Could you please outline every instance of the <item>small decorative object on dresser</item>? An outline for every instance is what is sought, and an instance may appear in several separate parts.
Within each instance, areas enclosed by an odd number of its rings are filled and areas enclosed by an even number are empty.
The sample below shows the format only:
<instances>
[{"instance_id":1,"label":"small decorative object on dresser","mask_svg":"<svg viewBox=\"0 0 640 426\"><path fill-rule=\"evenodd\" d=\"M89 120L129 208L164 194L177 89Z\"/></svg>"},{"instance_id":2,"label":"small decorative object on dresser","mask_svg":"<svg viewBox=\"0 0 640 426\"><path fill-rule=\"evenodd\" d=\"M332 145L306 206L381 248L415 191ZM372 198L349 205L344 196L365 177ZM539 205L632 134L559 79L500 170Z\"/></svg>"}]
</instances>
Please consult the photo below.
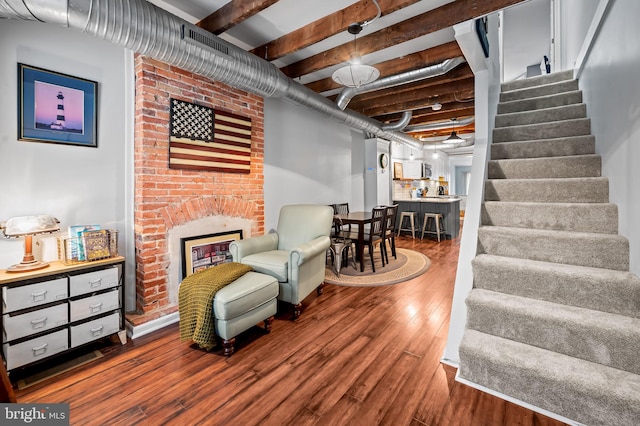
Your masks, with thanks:
<instances>
[{"instance_id":1,"label":"small decorative object on dresser","mask_svg":"<svg viewBox=\"0 0 640 426\"><path fill-rule=\"evenodd\" d=\"M45 215L39 215L35 216L27 216L15 217L0 223L0 228L6 237L11 238L25 237L25 249L22 262L7 268L7 272L22 272L40 269L47 267L48 263L36 260L32 252L32 239L33 235L55 232L59 230L58 219Z\"/></svg>"}]
</instances>

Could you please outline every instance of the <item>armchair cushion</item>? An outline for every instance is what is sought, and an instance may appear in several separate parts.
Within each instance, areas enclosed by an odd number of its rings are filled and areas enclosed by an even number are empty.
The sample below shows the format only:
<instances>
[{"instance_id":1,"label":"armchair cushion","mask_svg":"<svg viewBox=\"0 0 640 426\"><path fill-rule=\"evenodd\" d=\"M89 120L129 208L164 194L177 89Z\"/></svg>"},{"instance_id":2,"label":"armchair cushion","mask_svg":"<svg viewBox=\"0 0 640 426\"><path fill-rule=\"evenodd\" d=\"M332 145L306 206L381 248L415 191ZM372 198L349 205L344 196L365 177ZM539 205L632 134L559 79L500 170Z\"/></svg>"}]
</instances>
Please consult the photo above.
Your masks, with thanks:
<instances>
[{"instance_id":1,"label":"armchair cushion","mask_svg":"<svg viewBox=\"0 0 640 426\"><path fill-rule=\"evenodd\" d=\"M275 278L280 282L287 282L288 278L288 272L289 252L282 250L272 250L253 254L242 258L242 263L251 266L255 271L269 275Z\"/></svg>"}]
</instances>

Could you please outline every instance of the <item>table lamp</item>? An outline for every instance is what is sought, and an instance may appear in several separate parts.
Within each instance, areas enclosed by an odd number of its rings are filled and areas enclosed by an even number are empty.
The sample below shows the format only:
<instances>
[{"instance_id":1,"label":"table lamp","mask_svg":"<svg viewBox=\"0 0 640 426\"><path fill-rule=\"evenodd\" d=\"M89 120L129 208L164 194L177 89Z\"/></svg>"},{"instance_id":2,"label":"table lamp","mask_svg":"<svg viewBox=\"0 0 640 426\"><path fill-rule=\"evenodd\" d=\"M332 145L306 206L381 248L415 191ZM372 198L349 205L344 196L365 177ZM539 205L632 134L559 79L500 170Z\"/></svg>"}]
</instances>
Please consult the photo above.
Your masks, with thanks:
<instances>
[{"instance_id":1,"label":"table lamp","mask_svg":"<svg viewBox=\"0 0 640 426\"><path fill-rule=\"evenodd\" d=\"M0 228L6 237L13 238L24 237L25 241L25 250L22 262L11 266L6 269L7 272L22 272L35 270L47 267L49 264L46 262L37 261L32 252L32 239L33 235L55 232L59 230L59 222L56 218L46 215L35 215L33 216L24 216L11 218L5 222L0 223Z\"/></svg>"}]
</instances>

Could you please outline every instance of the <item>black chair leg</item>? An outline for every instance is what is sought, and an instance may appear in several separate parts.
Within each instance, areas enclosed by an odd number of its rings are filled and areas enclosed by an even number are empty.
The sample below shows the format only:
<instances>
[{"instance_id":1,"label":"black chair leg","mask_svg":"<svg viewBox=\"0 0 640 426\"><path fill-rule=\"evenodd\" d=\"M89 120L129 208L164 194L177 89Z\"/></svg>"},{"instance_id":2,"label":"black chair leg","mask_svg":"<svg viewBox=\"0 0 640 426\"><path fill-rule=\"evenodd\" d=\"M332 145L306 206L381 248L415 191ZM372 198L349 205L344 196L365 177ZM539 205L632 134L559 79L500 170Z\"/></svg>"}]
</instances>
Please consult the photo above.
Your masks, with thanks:
<instances>
[{"instance_id":1,"label":"black chair leg","mask_svg":"<svg viewBox=\"0 0 640 426\"><path fill-rule=\"evenodd\" d=\"M375 273L374 255L374 250L373 245L369 245L369 251L372 267L373 272Z\"/></svg>"}]
</instances>

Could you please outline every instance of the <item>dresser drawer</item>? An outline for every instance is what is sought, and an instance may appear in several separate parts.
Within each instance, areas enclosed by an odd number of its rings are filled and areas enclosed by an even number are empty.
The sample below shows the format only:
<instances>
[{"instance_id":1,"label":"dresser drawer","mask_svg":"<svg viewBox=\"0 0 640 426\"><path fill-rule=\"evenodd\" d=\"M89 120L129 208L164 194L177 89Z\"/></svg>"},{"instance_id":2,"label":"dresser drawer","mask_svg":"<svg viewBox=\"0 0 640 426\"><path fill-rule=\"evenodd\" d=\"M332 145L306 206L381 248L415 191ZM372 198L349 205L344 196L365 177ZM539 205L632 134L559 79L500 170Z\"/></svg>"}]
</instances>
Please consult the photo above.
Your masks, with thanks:
<instances>
[{"instance_id":1,"label":"dresser drawer","mask_svg":"<svg viewBox=\"0 0 640 426\"><path fill-rule=\"evenodd\" d=\"M2 287L2 294L5 313L13 312L21 309L33 307L60 300L64 300L68 297L67 282L67 277L57 279L18 287Z\"/></svg>"},{"instance_id":2,"label":"dresser drawer","mask_svg":"<svg viewBox=\"0 0 640 426\"><path fill-rule=\"evenodd\" d=\"M118 286L119 272L118 267L114 266L103 270L82 274L70 276L70 288L69 292L71 297Z\"/></svg>"},{"instance_id":3,"label":"dresser drawer","mask_svg":"<svg viewBox=\"0 0 640 426\"><path fill-rule=\"evenodd\" d=\"M71 347L75 347L118 332L120 328L120 316L118 312L111 314L111 315L71 327Z\"/></svg>"},{"instance_id":4,"label":"dresser drawer","mask_svg":"<svg viewBox=\"0 0 640 426\"><path fill-rule=\"evenodd\" d=\"M65 351L68 347L68 333L67 328L59 331L14 345L4 344L4 350L7 366L7 370L9 370L43 359L55 354Z\"/></svg>"},{"instance_id":5,"label":"dresser drawer","mask_svg":"<svg viewBox=\"0 0 640 426\"><path fill-rule=\"evenodd\" d=\"M70 312L71 322L87 318L103 313L114 310L119 308L119 292L118 287L108 292L77 300L70 301Z\"/></svg>"},{"instance_id":6,"label":"dresser drawer","mask_svg":"<svg viewBox=\"0 0 640 426\"><path fill-rule=\"evenodd\" d=\"M44 331L68 323L68 307L67 303L51 306L51 307L13 316L6 313L3 317L3 342L9 341Z\"/></svg>"}]
</instances>

